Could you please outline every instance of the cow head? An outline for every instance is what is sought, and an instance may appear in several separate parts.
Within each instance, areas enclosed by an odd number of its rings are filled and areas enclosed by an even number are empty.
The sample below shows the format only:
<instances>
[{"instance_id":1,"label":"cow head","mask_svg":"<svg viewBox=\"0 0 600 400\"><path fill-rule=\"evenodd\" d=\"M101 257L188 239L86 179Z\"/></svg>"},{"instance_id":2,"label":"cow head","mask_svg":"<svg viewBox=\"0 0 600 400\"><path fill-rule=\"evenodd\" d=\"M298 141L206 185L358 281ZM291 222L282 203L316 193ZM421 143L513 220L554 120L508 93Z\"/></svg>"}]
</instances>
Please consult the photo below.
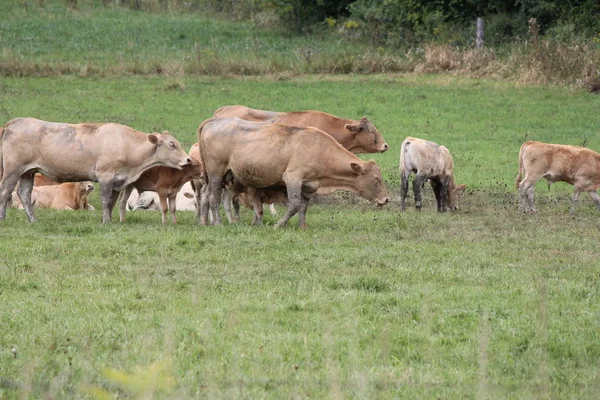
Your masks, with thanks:
<instances>
[{"instance_id":1,"label":"cow head","mask_svg":"<svg viewBox=\"0 0 600 400\"><path fill-rule=\"evenodd\" d=\"M203 166L200 160L194 157L190 157L191 159L191 163L187 165L184 169L186 170L186 176L190 179L199 179L203 177Z\"/></svg>"},{"instance_id":2,"label":"cow head","mask_svg":"<svg viewBox=\"0 0 600 400\"><path fill-rule=\"evenodd\" d=\"M360 195L370 201L382 206L388 203L389 199L387 191L380 169L374 161L371 160L366 162L362 165L355 162L350 162L350 168L356 177L354 184Z\"/></svg>"},{"instance_id":3,"label":"cow head","mask_svg":"<svg viewBox=\"0 0 600 400\"><path fill-rule=\"evenodd\" d=\"M463 184L459 184L461 185L450 185L448 189L448 206L450 209L450 211L454 211L458 209L458 202L464 191L467 185Z\"/></svg>"},{"instance_id":4,"label":"cow head","mask_svg":"<svg viewBox=\"0 0 600 400\"><path fill-rule=\"evenodd\" d=\"M168 131L165 131L161 134L156 132L148 135L148 139L152 144L156 146L156 151L154 156L159 163L169 167L180 169L188 165L192 162L191 158L184 151L179 143Z\"/></svg>"},{"instance_id":5,"label":"cow head","mask_svg":"<svg viewBox=\"0 0 600 400\"><path fill-rule=\"evenodd\" d=\"M356 152L361 153L375 153L377 152L382 153L388 150L389 146L385 141L374 125L365 117L364 117L358 122L345 125L345 129L355 136L355 138L359 144Z\"/></svg>"},{"instance_id":6,"label":"cow head","mask_svg":"<svg viewBox=\"0 0 600 400\"><path fill-rule=\"evenodd\" d=\"M93 182L89 181L84 181L86 182L82 182L83 190L87 193L93 192L94 188Z\"/></svg>"}]
</instances>

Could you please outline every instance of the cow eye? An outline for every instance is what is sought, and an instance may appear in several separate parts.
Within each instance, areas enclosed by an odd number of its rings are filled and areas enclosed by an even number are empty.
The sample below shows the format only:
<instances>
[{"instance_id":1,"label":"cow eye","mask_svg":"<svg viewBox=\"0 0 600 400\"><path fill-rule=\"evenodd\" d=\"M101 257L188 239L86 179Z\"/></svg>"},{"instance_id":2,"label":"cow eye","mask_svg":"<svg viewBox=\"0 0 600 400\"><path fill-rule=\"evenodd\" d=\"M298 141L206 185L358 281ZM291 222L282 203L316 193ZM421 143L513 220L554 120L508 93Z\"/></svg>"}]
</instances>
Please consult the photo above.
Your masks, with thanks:
<instances>
[{"instance_id":1,"label":"cow eye","mask_svg":"<svg viewBox=\"0 0 600 400\"><path fill-rule=\"evenodd\" d=\"M169 143L169 147L172 148L176 147L175 146L174 142L170 141Z\"/></svg>"}]
</instances>

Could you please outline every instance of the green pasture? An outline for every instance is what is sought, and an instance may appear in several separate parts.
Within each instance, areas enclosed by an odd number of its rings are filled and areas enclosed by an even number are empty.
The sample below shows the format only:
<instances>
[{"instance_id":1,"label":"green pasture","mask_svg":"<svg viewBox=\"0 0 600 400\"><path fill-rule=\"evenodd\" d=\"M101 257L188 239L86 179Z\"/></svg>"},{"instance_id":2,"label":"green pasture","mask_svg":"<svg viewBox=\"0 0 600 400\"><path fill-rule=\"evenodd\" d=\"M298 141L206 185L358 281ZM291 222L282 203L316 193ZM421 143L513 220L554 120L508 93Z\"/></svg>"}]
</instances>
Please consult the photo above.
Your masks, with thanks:
<instances>
[{"instance_id":1,"label":"green pasture","mask_svg":"<svg viewBox=\"0 0 600 400\"><path fill-rule=\"evenodd\" d=\"M128 222L102 225L97 193L92 196L95 212L37 211L39 223L29 224L22 210L10 209L6 221L0 222L0 398L333 398L381 399L402 398L596 398L600 384L599 213L585 194L575 216L568 215L570 186L558 183L549 192L542 181L537 188L538 214L525 216L516 209L514 184L519 146L528 139L587 146L600 151L600 97L580 91L438 76L356 76L282 79L159 78L84 79L71 77L0 79L0 119L26 116L68 122L114 121L145 131L170 130L187 148L195 141L196 127L220 105L239 104L274 110L318 109L349 118L369 117L392 147L386 154L363 156L380 163L394 201L380 209L353 195L332 195L309 207L306 232L298 229L295 217L285 229L273 230L276 216L265 215L265 226L250 227L251 213L245 209L241 224L200 228L193 213L180 213L178 226L161 226L158 212L128 212ZM437 214L430 189L425 191L424 211L399 213L397 168L400 142L408 135L429 139L447 146L454 155L457 181L468 186L457 213Z\"/></svg>"}]
</instances>

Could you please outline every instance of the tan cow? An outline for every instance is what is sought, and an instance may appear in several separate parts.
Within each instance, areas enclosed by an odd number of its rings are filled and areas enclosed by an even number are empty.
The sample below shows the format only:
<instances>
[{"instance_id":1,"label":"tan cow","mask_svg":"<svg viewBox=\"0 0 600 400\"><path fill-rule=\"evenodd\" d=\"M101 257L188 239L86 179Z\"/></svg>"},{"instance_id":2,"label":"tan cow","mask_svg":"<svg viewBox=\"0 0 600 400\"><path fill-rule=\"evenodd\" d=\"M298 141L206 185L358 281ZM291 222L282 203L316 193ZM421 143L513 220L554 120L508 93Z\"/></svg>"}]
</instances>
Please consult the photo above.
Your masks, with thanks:
<instances>
[{"instance_id":1,"label":"tan cow","mask_svg":"<svg viewBox=\"0 0 600 400\"><path fill-rule=\"evenodd\" d=\"M416 175L413 181L413 189L416 209L420 211L422 206L421 189L426 180L429 180L435 195L439 212L443 212L447 209L454 210L458 209L458 201L465 188L464 184L456 185L454 180L453 173L454 166L452 158L447 148L430 141L411 137L406 137L401 146L399 167L401 178L401 210L405 211L405 203L408 192L408 184L410 175L413 171Z\"/></svg>"},{"instance_id":2,"label":"tan cow","mask_svg":"<svg viewBox=\"0 0 600 400\"><path fill-rule=\"evenodd\" d=\"M89 204L88 199L89 194L93 191L94 187L93 182L89 181L71 182L53 185L39 186L34 186L32 190L31 199L37 208L48 208L70 210L94 210L94 207ZM13 204L18 208L22 209L24 207L15 192L12 195Z\"/></svg>"},{"instance_id":3,"label":"tan cow","mask_svg":"<svg viewBox=\"0 0 600 400\"><path fill-rule=\"evenodd\" d=\"M146 134L123 125L111 123L80 124L54 123L31 118L20 118L9 121L4 127L4 131L0 145L0 159L5 171L0 186L0 221L6 218L6 206L15 187L19 181L18 194L30 221L36 221L31 203L31 195L35 173L40 172L55 182L82 181L90 180L99 182L103 209L103 222L110 221L113 208L120 192L131 183L136 181L145 170L158 165L164 165L180 169L191 163L191 159L183 150L175 138L167 132L160 134Z\"/></svg>"},{"instance_id":4,"label":"tan cow","mask_svg":"<svg viewBox=\"0 0 600 400\"><path fill-rule=\"evenodd\" d=\"M197 159L192 158L192 162L181 170L163 166L154 167L147 170L134 182L126 187L123 192L120 205L120 221L124 223L127 203L131 193L134 188L141 194L146 191L153 191L157 193L159 198L162 215L162 224L167 223L167 211L170 211L173 224L177 224L176 215L176 198L179 191L183 185L193 179L199 179L202 175L201 162Z\"/></svg>"},{"instance_id":5,"label":"tan cow","mask_svg":"<svg viewBox=\"0 0 600 400\"><path fill-rule=\"evenodd\" d=\"M303 127L315 127L329 134L345 148L355 154L364 153L384 153L389 147L375 126L365 117L358 121L340 118L320 111L278 112L259 110L239 105L233 106L223 106L215 111L214 116L219 118L228 117L236 117L250 121L276 123L290 126ZM237 212L240 208L236 203L236 199L240 194L234 195L225 190L223 203L227 217L230 222L235 221L236 218L232 216L228 198L233 198L233 204ZM254 221L259 224L262 219L262 203L259 207L257 202L251 201L254 205ZM278 200L285 197L285 191L277 195L272 189L269 194L260 194L261 189L257 189L256 195L263 198L277 196ZM271 202L271 214L276 212ZM243 193L244 189L237 186Z\"/></svg>"},{"instance_id":6,"label":"tan cow","mask_svg":"<svg viewBox=\"0 0 600 400\"><path fill-rule=\"evenodd\" d=\"M213 223L218 226L221 222L218 210L224 178L230 172L241 185L256 188L280 189L286 186L289 204L287 213L277 222L276 227L284 226L294 214L299 213L299 224L301 228L306 228L305 216L309 201L315 194L329 194L337 190L351 191L379 205L385 205L389 200L379 167L374 161L363 161L345 149L328 134L316 128L301 128L275 124L245 121L238 118L213 118L203 122L198 132L198 141L209 189L210 208L213 215ZM208 205L204 198L201 207L201 223L206 224L208 216Z\"/></svg>"},{"instance_id":7,"label":"tan cow","mask_svg":"<svg viewBox=\"0 0 600 400\"><path fill-rule=\"evenodd\" d=\"M549 187L553 182L562 181L574 185L574 192L569 213L574 214L581 192L588 192L594 201L600 212L600 197L596 192L600 185L600 154L592 150L586 148L568 145L550 144L534 141L526 141L520 148L518 163L518 172L516 183L519 192L520 208L529 211L534 211L534 185L541 178L547 179Z\"/></svg>"},{"instance_id":8,"label":"tan cow","mask_svg":"<svg viewBox=\"0 0 600 400\"><path fill-rule=\"evenodd\" d=\"M250 121L276 123L284 125L300 127L315 127L329 134L346 149L355 154L366 153L382 153L388 150L389 146L374 125L365 116L358 121L340 118L324 112L318 111L278 112L259 110L239 105L223 106L215 111L214 116L219 118L236 117Z\"/></svg>"}]
</instances>

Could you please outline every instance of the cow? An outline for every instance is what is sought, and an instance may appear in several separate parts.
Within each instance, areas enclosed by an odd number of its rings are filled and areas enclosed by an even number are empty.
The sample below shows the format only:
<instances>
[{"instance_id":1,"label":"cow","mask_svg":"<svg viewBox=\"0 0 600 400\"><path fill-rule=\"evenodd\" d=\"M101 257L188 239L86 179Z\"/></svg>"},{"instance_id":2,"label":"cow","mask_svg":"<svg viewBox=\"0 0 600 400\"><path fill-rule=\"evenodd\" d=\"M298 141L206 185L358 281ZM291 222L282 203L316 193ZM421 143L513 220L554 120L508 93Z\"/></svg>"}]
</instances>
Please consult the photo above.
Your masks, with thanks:
<instances>
[{"instance_id":1,"label":"cow","mask_svg":"<svg viewBox=\"0 0 600 400\"><path fill-rule=\"evenodd\" d=\"M32 190L31 197L32 203L38 208L48 208L70 210L94 210L94 207L89 204L88 199L89 194L93 191L94 187L93 182L89 181L81 182L70 182L54 185L34 186ZM12 193L12 198L13 204L18 208L22 209L23 205L19 199L16 193Z\"/></svg>"},{"instance_id":2,"label":"cow","mask_svg":"<svg viewBox=\"0 0 600 400\"><path fill-rule=\"evenodd\" d=\"M239 105L221 107L215 111L213 116L218 118L235 117L250 121L275 123L298 127L315 127L329 134L346 149L355 154L370 153L383 153L390 148L374 125L366 117L362 117L359 121L340 118L324 112L311 110L294 112L275 112L254 109Z\"/></svg>"},{"instance_id":3,"label":"cow","mask_svg":"<svg viewBox=\"0 0 600 400\"><path fill-rule=\"evenodd\" d=\"M156 166L145 171L137 180L126 187L123 191L119 211L120 221L124 223L128 199L134 187L141 194L146 191L153 191L158 194L162 215L162 223L167 224L167 211L170 212L173 224L177 224L176 215L176 201L177 195L183 185L193 179L199 179L202 175L201 163L198 159L191 158L192 162L181 169L177 169L163 166Z\"/></svg>"},{"instance_id":4,"label":"cow","mask_svg":"<svg viewBox=\"0 0 600 400\"><path fill-rule=\"evenodd\" d=\"M351 191L378 205L385 205L389 200L379 167L374 161L363 161L344 148L328 134L316 128L301 128L277 124L246 121L235 117L233 118L212 118L203 122L198 131L198 141L205 172L205 180L208 184L210 205L214 225L221 225L221 220L218 211L224 178L230 173L240 185L256 188L280 190L285 187L287 191L289 205L286 214L276 223L276 228L285 226L291 217L299 212L299 226L303 229L307 228L305 218L309 200L317 194L327 195L337 190ZM203 197L201 207L201 223L206 225L209 205Z\"/></svg>"},{"instance_id":5,"label":"cow","mask_svg":"<svg viewBox=\"0 0 600 400\"><path fill-rule=\"evenodd\" d=\"M218 118L231 117L237 117L245 120L259 122L267 122L299 127L315 127L329 134L345 148L355 154L368 153L382 153L388 150L389 146L374 125L365 117L358 121L340 118L324 112L314 110L293 112L277 112L260 110L238 105L221 107L215 111L214 116ZM228 203L227 199L232 196L234 209L239 211L239 205L235 203L237 195L229 194L225 189L224 204L227 217L230 222L235 221L236 217L231 214L231 208ZM259 223L262 219L262 203L259 207L258 202L251 201L254 205L254 221ZM272 189L269 194L261 194L258 188L257 197L272 197L276 194ZM279 200L285 196L285 190L280 194L276 195ZM275 208L271 202L271 213L276 214ZM243 193L243 188L237 186Z\"/></svg>"},{"instance_id":6,"label":"cow","mask_svg":"<svg viewBox=\"0 0 600 400\"><path fill-rule=\"evenodd\" d=\"M167 132L150 134L137 131L127 126L114 123L75 124L48 122L32 118L18 118L10 121L4 125L4 131L0 145L0 161L3 166L3 176L0 182L0 220L6 219L6 206L15 187L19 181L18 193L29 221L36 221L31 202L34 175L37 171L57 182L82 181L90 180L99 182L101 199L103 210L103 223L111 221L112 211L120 191L136 180L146 170L159 164L180 169L190 164L191 160L174 137Z\"/></svg>"},{"instance_id":7,"label":"cow","mask_svg":"<svg viewBox=\"0 0 600 400\"><path fill-rule=\"evenodd\" d=\"M127 202L127 210L148 210L159 211L161 210L159 197L157 193L153 191L146 191L140 194L134 188ZM181 188L177 194L175 203L177 211L196 211L195 193L191 186L191 182L186 182Z\"/></svg>"},{"instance_id":8,"label":"cow","mask_svg":"<svg viewBox=\"0 0 600 400\"><path fill-rule=\"evenodd\" d=\"M406 137L401 146L400 154L399 169L401 177L401 210L405 212L405 202L408 194L409 178L412 172L416 173L413 183L413 189L415 201L415 208L420 212L422 205L421 190L426 180L430 182L436 198L438 212L444 212L448 209L454 212L458 207L458 201L465 188L464 184L456 185L453 176L454 165L453 160L447 148L431 141L410 137Z\"/></svg>"},{"instance_id":9,"label":"cow","mask_svg":"<svg viewBox=\"0 0 600 400\"><path fill-rule=\"evenodd\" d=\"M526 141L520 148L518 163L518 174L515 182L519 192L520 209L527 211L534 211L534 186L539 179L544 178L548 181L548 188L553 182L562 181L575 186L570 208L570 214L574 214L581 192L588 192L600 212L600 197L596 191L600 186L600 154L592 150L576 146L544 143L535 141Z\"/></svg>"}]
</instances>

